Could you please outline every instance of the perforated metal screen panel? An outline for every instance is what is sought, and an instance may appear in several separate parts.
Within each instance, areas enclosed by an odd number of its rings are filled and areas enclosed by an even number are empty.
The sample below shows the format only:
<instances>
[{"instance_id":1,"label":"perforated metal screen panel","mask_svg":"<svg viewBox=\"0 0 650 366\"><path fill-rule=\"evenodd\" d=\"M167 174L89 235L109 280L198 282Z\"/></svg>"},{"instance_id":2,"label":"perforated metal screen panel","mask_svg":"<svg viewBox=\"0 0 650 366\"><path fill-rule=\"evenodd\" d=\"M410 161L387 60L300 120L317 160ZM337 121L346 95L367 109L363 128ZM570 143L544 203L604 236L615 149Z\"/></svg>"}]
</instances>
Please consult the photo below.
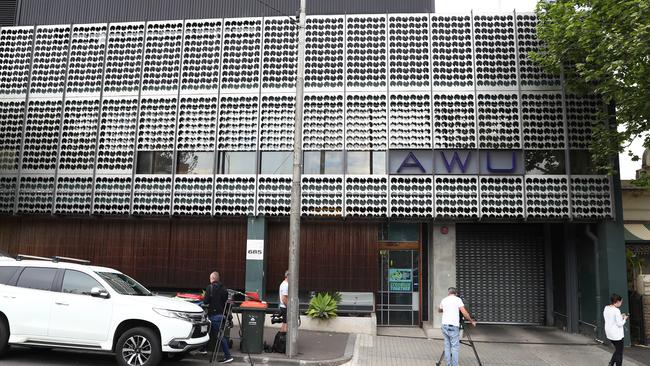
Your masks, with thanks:
<instances>
[{"instance_id":1,"label":"perforated metal screen panel","mask_svg":"<svg viewBox=\"0 0 650 366\"><path fill-rule=\"evenodd\" d=\"M498 323L543 324L545 319L544 244L542 227L538 225L467 225L457 225L456 261L457 267L457 287L467 308L479 322Z\"/></svg>"}]
</instances>

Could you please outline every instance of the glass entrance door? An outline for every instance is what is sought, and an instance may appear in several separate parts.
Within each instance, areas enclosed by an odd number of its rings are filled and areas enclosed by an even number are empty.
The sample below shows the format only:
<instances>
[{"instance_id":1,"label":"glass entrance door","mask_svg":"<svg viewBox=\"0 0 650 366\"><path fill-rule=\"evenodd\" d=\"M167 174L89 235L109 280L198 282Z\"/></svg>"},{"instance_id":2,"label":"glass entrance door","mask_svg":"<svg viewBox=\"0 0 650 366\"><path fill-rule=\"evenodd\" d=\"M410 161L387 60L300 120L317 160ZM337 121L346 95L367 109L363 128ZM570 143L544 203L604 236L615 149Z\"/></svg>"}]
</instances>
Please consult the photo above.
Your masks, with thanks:
<instances>
[{"instance_id":1,"label":"glass entrance door","mask_svg":"<svg viewBox=\"0 0 650 366\"><path fill-rule=\"evenodd\" d=\"M380 283L377 310L377 319L378 325L389 326L419 326L419 275L418 270L419 254L417 250L381 250L379 255Z\"/></svg>"}]
</instances>

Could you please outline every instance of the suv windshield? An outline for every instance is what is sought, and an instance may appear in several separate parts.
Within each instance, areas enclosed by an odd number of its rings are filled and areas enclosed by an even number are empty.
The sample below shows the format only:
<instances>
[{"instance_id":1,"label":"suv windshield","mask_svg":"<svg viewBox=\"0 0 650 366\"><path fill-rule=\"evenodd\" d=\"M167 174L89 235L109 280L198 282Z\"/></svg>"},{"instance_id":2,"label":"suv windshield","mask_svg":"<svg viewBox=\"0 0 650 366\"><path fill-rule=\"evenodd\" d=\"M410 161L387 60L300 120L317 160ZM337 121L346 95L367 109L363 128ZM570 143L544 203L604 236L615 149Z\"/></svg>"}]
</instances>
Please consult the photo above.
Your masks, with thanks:
<instances>
[{"instance_id":1,"label":"suv windshield","mask_svg":"<svg viewBox=\"0 0 650 366\"><path fill-rule=\"evenodd\" d=\"M120 273L106 272L95 272L103 279L116 291L120 294L126 295L143 296L152 296L152 294L143 286L128 276L124 274Z\"/></svg>"}]
</instances>

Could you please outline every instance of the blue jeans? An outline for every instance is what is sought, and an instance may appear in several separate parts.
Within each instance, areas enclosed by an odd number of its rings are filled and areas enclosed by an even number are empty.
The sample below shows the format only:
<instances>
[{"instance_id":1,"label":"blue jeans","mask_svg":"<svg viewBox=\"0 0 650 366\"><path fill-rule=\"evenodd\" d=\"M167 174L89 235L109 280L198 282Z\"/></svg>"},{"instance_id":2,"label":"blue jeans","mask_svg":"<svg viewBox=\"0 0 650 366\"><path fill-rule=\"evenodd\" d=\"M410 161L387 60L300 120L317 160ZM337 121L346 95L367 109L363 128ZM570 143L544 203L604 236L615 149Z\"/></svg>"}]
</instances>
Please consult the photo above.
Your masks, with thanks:
<instances>
[{"instance_id":1,"label":"blue jeans","mask_svg":"<svg viewBox=\"0 0 650 366\"><path fill-rule=\"evenodd\" d=\"M218 337L219 330L222 325L225 327L226 325L224 321L224 316L220 314L216 315L211 315L209 318L211 322L211 338L216 339L217 335ZM230 349L228 345L228 339L224 336L221 340L221 348L223 351L226 359L231 357ZM224 324L221 323L224 322Z\"/></svg>"},{"instance_id":2,"label":"blue jeans","mask_svg":"<svg viewBox=\"0 0 650 366\"><path fill-rule=\"evenodd\" d=\"M444 336L444 350L445 358L447 366L457 366L459 365L458 361L460 344L460 327L446 324L442 324L442 332Z\"/></svg>"}]
</instances>

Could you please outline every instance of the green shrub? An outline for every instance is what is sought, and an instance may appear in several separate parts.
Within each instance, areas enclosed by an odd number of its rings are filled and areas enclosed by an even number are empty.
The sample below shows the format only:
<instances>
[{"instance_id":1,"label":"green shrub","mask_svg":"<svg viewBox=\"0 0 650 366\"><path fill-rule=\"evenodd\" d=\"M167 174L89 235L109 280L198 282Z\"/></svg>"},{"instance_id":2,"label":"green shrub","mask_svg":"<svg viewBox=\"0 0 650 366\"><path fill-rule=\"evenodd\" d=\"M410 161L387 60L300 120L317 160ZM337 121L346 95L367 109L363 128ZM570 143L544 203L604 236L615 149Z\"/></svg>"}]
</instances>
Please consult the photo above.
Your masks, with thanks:
<instances>
[{"instance_id":1,"label":"green shrub","mask_svg":"<svg viewBox=\"0 0 650 366\"><path fill-rule=\"evenodd\" d=\"M319 293L311 299L306 315L312 318L324 320L335 318L337 315L337 302L330 294L326 293Z\"/></svg>"}]
</instances>

